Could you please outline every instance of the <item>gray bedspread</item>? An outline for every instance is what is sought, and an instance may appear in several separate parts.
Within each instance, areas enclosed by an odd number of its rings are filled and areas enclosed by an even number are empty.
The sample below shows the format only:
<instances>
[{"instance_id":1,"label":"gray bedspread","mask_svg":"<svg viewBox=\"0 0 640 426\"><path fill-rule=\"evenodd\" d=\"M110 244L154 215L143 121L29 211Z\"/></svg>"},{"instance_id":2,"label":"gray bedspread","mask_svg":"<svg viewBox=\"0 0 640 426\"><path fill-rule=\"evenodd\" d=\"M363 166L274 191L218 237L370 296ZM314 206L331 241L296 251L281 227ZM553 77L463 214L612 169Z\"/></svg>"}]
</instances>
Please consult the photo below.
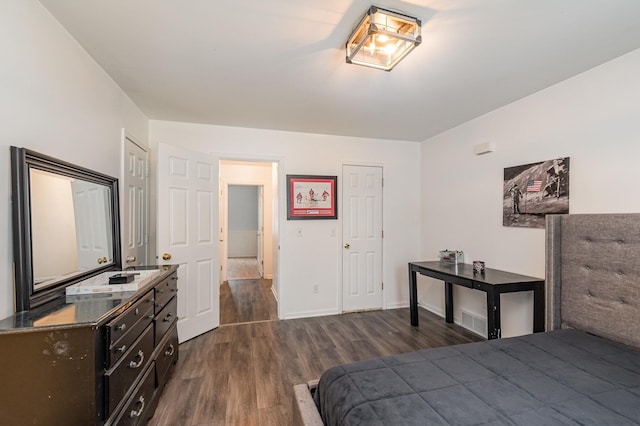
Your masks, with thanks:
<instances>
[{"instance_id":1,"label":"gray bedspread","mask_svg":"<svg viewBox=\"0 0 640 426\"><path fill-rule=\"evenodd\" d=\"M404 354L373 359L335 367L328 370L321 377L314 398L325 425L539 425L640 425L640 351L576 330L559 330L513 338L423 350Z\"/></svg>"}]
</instances>

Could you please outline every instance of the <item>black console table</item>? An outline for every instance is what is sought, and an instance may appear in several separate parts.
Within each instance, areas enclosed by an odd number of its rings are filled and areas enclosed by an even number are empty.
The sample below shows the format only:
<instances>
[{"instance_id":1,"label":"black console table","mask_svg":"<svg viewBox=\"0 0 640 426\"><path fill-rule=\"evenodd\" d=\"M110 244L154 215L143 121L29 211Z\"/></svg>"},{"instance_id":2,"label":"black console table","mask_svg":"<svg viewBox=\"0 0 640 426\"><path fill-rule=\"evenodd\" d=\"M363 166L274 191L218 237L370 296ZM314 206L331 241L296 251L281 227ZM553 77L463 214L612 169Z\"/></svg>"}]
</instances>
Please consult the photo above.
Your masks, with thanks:
<instances>
[{"instance_id":1,"label":"black console table","mask_svg":"<svg viewBox=\"0 0 640 426\"><path fill-rule=\"evenodd\" d=\"M418 326L417 281L416 273L445 281L445 310L447 323L453 323L453 284L486 292L487 302L487 317L488 339L501 338L501 327L500 294L505 293L527 291L533 291L534 297L533 322L533 332L544 332L545 301L544 296L544 280L538 278L487 268L483 274L474 273L472 265L466 264L445 264L438 261L428 261L424 262L412 262L408 263L409 275L410 307L411 325Z\"/></svg>"}]
</instances>

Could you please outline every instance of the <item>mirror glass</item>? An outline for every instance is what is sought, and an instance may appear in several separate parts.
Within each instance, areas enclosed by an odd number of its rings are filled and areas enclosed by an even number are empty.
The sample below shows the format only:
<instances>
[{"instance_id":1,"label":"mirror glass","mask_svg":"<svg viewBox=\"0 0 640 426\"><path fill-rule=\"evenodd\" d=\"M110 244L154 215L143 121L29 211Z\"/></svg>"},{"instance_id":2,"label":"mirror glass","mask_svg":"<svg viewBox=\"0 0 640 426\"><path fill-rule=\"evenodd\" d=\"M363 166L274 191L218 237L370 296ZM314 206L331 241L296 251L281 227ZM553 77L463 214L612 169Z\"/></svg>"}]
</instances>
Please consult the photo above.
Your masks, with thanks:
<instances>
[{"instance_id":1,"label":"mirror glass","mask_svg":"<svg viewBox=\"0 0 640 426\"><path fill-rule=\"evenodd\" d=\"M110 210L111 188L104 185L33 168L29 168L29 176L31 211L33 286L35 291L82 273L113 264L112 221Z\"/></svg>"},{"instance_id":2,"label":"mirror glass","mask_svg":"<svg viewBox=\"0 0 640 426\"><path fill-rule=\"evenodd\" d=\"M12 185L12 213L14 255L16 312L26 311L64 296L67 286L101 273L120 268L120 241L118 209L118 182L115 178L23 148L11 147Z\"/></svg>"}]
</instances>

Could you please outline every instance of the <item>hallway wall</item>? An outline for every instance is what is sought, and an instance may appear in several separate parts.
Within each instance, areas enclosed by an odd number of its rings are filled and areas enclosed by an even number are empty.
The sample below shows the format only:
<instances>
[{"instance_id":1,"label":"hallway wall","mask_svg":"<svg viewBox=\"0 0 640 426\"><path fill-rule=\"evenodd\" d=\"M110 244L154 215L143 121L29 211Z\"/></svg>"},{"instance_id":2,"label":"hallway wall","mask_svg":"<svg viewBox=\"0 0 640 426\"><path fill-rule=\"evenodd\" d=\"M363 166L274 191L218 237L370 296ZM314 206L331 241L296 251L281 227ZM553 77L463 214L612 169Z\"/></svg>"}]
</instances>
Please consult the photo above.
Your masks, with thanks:
<instances>
[{"instance_id":1,"label":"hallway wall","mask_svg":"<svg viewBox=\"0 0 640 426\"><path fill-rule=\"evenodd\" d=\"M258 221L259 203L259 187L251 185L228 185L228 257L257 257L258 253L258 239L257 234L259 231Z\"/></svg>"}]
</instances>

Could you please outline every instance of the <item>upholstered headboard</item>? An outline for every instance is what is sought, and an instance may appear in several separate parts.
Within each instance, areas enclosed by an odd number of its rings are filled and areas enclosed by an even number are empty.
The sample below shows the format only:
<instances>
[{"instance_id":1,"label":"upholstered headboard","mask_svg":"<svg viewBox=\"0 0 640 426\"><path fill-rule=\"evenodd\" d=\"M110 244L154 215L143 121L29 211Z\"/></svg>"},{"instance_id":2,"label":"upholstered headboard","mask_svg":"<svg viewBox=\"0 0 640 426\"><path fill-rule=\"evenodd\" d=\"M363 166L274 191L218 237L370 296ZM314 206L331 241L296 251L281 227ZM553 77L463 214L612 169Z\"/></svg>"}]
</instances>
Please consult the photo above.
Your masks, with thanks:
<instances>
[{"instance_id":1,"label":"upholstered headboard","mask_svg":"<svg viewBox=\"0 0 640 426\"><path fill-rule=\"evenodd\" d=\"M583 330L621 343L640 348L640 214L574 214L570 215L548 215L546 219L546 288L547 306L546 329L551 330L569 327Z\"/></svg>"}]
</instances>

